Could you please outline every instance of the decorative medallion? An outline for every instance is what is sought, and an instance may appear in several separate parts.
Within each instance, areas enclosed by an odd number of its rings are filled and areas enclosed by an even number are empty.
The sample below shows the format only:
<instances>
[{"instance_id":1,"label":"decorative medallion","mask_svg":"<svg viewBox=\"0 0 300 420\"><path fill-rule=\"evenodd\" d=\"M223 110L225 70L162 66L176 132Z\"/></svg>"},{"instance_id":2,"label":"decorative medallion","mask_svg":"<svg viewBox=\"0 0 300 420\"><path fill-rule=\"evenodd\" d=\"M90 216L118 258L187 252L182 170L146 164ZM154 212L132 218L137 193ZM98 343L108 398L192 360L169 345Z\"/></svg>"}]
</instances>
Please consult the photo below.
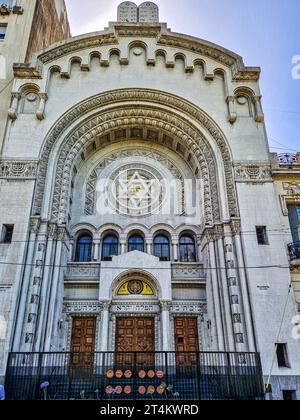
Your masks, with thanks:
<instances>
[{"instance_id":1,"label":"decorative medallion","mask_svg":"<svg viewBox=\"0 0 300 420\"><path fill-rule=\"evenodd\" d=\"M153 296L154 294L153 289L145 282L141 280L130 280L122 285L119 289L117 293L117 295L121 296L138 295L149 296Z\"/></svg>"}]
</instances>

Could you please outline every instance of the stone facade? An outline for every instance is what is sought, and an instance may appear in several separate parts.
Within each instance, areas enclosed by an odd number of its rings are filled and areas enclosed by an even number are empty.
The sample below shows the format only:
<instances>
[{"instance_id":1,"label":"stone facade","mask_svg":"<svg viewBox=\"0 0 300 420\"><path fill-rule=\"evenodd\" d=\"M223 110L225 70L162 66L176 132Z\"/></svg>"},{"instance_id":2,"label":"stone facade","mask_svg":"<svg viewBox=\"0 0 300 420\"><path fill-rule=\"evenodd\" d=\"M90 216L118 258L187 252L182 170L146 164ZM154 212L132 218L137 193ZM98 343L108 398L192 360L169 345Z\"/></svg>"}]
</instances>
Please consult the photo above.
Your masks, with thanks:
<instances>
[{"instance_id":1,"label":"stone facade","mask_svg":"<svg viewBox=\"0 0 300 420\"><path fill-rule=\"evenodd\" d=\"M278 199L274 191L272 162L269 155L258 81L260 68L245 66L240 56L208 42L170 31L164 23L115 22L106 31L76 37L53 45L34 56L30 64L15 64L10 107L6 107L8 119L0 165L0 226L14 226L12 242L0 244L0 283L1 315L6 327L1 340L1 375L4 373L8 351L70 351L74 317L95 316L97 320L95 349L101 351L114 350L118 316L152 316L155 320L155 349L167 351L175 350L174 321L177 316L197 318L199 348L204 351L260 352L264 375L268 375L291 277ZM295 295L291 292L279 341L287 344L291 369L275 367L272 380L284 389L288 375L295 384L300 374L299 341L293 339L291 321L297 313ZM155 256L155 237L163 234L169 245L169 255L166 259ZM83 233L93 239L88 261L80 261L79 241ZM107 259L103 250L108 234L118 239L117 254ZM258 245L256 227L263 226L270 232L268 244ZM143 239L143 249L129 250L132 234ZM194 251L184 259L185 246L181 240L186 235L193 243ZM155 196L157 183L162 186L161 193ZM137 292L142 284L146 293ZM148 191L157 199L152 201ZM275 396L280 399L280 389Z\"/></svg>"}]
</instances>

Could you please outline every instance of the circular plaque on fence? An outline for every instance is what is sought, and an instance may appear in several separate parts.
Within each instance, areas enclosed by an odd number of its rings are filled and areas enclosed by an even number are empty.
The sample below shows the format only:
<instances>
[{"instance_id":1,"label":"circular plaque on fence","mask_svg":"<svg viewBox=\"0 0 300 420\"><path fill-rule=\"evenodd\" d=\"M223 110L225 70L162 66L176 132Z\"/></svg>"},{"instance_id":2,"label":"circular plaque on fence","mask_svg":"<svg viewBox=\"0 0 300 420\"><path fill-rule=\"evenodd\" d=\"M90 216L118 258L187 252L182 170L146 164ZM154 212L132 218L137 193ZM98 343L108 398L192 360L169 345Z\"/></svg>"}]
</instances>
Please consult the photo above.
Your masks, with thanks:
<instances>
[{"instance_id":1,"label":"circular plaque on fence","mask_svg":"<svg viewBox=\"0 0 300 420\"><path fill-rule=\"evenodd\" d=\"M123 390L121 386L116 386L115 391L116 394L119 395L121 394Z\"/></svg>"},{"instance_id":2,"label":"circular plaque on fence","mask_svg":"<svg viewBox=\"0 0 300 420\"><path fill-rule=\"evenodd\" d=\"M114 376L114 372L111 370L109 370L106 375L108 379L112 379Z\"/></svg>"},{"instance_id":3,"label":"circular plaque on fence","mask_svg":"<svg viewBox=\"0 0 300 420\"><path fill-rule=\"evenodd\" d=\"M126 379L130 379L132 376L132 372L129 370L127 370L124 375Z\"/></svg>"},{"instance_id":4,"label":"circular plaque on fence","mask_svg":"<svg viewBox=\"0 0 300 420\"><path fill-rule=\"evenodd\" d=\"M155 372L153 370L149 370L148 372L148 376L151 380L152 379L155 377Z\"/></svg>"},{"instance_id":5,"label":"circular plaque on fence","mask_svg":"<svg viewBox=\"0 0 300 420\"><path fill-rule=\"evenodd\" d=\"M127 395L131 394L132 390L133 389L129 386L125 386L124 391L125 394Z\"/></svg>"},{"instance_id":6,"label":"circular plaque on fence","mask_svg":"<svg viewBox=\"0 0 300 420\"><path fill-rule=\"evenodd\" d=\"M146 387L144 386L140 386L138 389L139 394L143 395L146 394Z\"/></svg>"},{"instance_id":7,"label":"circular plaque on fence","mask_svg":"<svg viewBox=\"0 0 300 420\"><path fill-rule=\"evenodd\" d=\"M117 370L119 371L116 371L116 377L117 379L121 379L123 376L123 372L121 370Z\"/></svg>"},{"instance_id":8,"label":"circular plaque on fence","mask_svg":"<svg viewBox=\"0 0 300 420\"><path fill-rule=\"evenodd\" d=\"M148 394L153 395L155 392L155 387L153 386L149 386L148 389Z\"/></svg>"},{"instance_id":9,"label":"circular plaque on fence","mask_svg":"<svg viewBox=\"0 0 300 420\"><path fill-rule=\"evenodd\" d=\"M139 377L142 379L144 379L147 375L145 371L144 370L140 370L142 371L139 371Z\"/></svg>"},{"instance_id":10,"label":"circular plaque on fence","mask_svg":"<svg viewBox=\"0 0 300 420\"><path fill-rule=\"evenodd\" d=\"M113 390L112 385L111 387L110 385L106 387L105 392L108 394L112 394L113 392Z\"/></svg>"},{"instance_id":11,"label":"circular plaque on fence","mask_svg":"<svg viewBox=\"0 0 300 420\"><path fill-rule=\"evenodd\" d=\"M162 371L157 371L156 375L158 379L162 379L164 376L164 372Z\"/></svg>"},{"instance_id":12,"label":"circular plaque on fence","mask_svg":"<svg viewBox=\"0 0 300 420\"><path fill-rule=\"evenodd\" d=\"M162 386L158 386L157 388L157 392L160 396L161 395L165 392L165 388Z\"/></svg>"}]
</instances>

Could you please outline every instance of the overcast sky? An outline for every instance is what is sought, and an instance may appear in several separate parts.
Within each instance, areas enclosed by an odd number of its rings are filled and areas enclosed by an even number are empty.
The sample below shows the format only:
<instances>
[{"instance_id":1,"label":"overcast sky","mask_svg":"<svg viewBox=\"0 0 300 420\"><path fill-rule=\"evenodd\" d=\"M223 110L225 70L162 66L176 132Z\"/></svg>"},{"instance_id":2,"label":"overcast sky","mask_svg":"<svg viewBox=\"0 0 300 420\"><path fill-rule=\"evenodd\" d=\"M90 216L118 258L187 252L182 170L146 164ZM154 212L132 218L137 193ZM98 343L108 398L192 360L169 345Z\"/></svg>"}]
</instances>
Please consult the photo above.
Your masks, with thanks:
<instances>
[{"instance_id":1,"label":"overcast sky","mask_svg":"<svg viewBox=\"0 0 300 420\"><path fill-rule=\"evenodd\" d=\"M273 151L279 152L300 150L300 79L292 78L292 58L300 55L300 0L252 0L246 2L242 0L157 0L160 10L160 21L167 22L169 27L174 31L193 35L221 45L243 56L246 65L253 66L258 66L262 67L261 88L263 96L263 102L269 139ZM76 35L105 29L109 21L115 21L117 16L117 7L121 0L66 0L71 26L72 34ZM136 1L137 5L143 1Z\"/></svg>"}]
</instances>

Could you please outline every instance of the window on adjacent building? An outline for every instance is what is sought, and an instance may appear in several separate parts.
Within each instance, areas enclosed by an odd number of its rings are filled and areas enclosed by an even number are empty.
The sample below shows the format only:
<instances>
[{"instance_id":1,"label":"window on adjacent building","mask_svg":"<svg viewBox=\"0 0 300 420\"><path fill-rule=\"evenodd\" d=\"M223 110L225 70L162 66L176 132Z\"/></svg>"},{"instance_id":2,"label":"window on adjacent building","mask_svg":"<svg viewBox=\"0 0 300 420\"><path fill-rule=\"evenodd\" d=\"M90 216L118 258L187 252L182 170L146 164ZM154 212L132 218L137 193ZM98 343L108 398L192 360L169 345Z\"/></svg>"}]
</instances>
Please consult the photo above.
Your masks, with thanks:
<instances>
[{"instance_id":1,"label":"window on adjacent building","mask_svg":"<svg viewBox=\"0 0 300 420\"><path fill-rule=\"evenodd\" d=\"M290 224L293 240L293 242L300 242L300 204L289 204L288 207L289 218Z\"/></svg>"},{"instance_id":2,"label":"window on adjacent building","mask_svg":"<svg viewBox=\"0 0 300 420\"><path fill-rule=\"evenodd\" d=\"M113 235L109 235L104 238L102 246L102 261L111 261L111 260L113 256L117 256L119 253L119 241L117 236Z\"/></svg>"},{"instance_id":3,"label":"window on adjacent building","mask_svg":"<svg viewBox=\"0 0 300 420\"><path fill-rule=\"evenodd\" d=\"M5 24L0 24L0 41L3 41L4 40L6 35L7 25Z\"/></svg>"},{"instance_id":4,"label":"window on adjacent building","mask_svg":"<svg viewBox=\"0 0 300 420\"><path fill-rule=\"evenodd\" d=\"M91 236L87 234L82 234L78 239L76 244L76 248L75 261L78 262L91 262L92 258L92 250L93 240Z\"/></svg>"},{"instance_id":5,"label":"window on adjacent building","mask_svg":"<svg viewBox=\"0 0 300 420\"><path fill-rule=\"evenodd\" d=\"M279 343L275 346L277 346L277 355L278 367L281 368L289 368L290 366L288 357L287 344L283 343Z\"/></svg>"},{"instance_id":6,"label":"window on adjacent building","mask_svg":"<svg viewBox=\"0 0 300 420\"><path fill-rule=\"evenodd\" d=\"M297 400L296 391L294 390L282 390L283 400L286 401L290 401Z\"/></svg>"},{"instance_id":7,"label":"window on adjacent building","mask_svg":"<svg viewBox=\"0 0 300 420\"><path fill-rule=\"evenodd\" d=\"M134 235L130 237L128 243L128 252L137 251L144 252L145 246L143 237L139 235Z\"/></svg>"},{"instance_id":8,"label":"window on adjacent building","mask_svg":"<svg viewBox=\"0 0 300 420\"><path fill-rule=\"evenodd\" d=\"M268 240L267 229L265 226L257 226L256 229L257 238L259 246L260 245L267 245L269 244Z\"/></svg>"},{"instance_id":9,"label":"window on adjacent building","mask_svg":"<svg viewBox=\"0 0 300 420\"><path fill-rule=\"evenodd\" d=\"M180 239L179 246L180 244L180 261L183 262L195 262L196 260L196 251L195 242L194 240L191 236L187 235L183 235Z\"/></svg>"},{"instance_id":10,"label":"window on adjacent building","mask_svg":"<svg viewBox=\"0 0 300 420\"><path fill-rule=\"evenodd\" d=\"M14 229L14 226L12 225L3 225L2 237L2 241L3 243L8 244L12 242L13 233Z\"/></svg>"},{"instance_id":11,"label":"window on adjacent building","mask_svg":"<svg viewBox=\"0 0 300 420\"><path fill-rule=\"evenodd\" d=\"M154 256L158 257L162 261L170 261L170 245L169 240L166 236L162 235L160 235L155 237L154 242Z\"/></svg>"}]
</instances>

